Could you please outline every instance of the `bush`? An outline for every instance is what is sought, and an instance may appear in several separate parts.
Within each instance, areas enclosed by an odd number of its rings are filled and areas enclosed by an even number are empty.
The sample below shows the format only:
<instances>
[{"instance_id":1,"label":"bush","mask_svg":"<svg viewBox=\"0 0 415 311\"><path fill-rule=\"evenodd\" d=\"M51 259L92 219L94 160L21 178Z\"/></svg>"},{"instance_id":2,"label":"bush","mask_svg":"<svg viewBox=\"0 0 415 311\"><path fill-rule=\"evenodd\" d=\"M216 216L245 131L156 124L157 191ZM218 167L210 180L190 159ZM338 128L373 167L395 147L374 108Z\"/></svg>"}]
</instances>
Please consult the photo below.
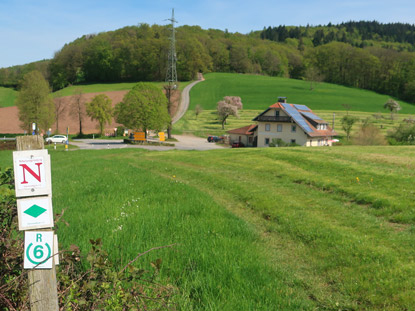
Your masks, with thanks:
<instances>
[{"instance_id":1,"label":"bush","mask_svg":"<svg viewBox=\"0 0 415 311\"><path fill-rule=\"evenodd\" d=\"M126 129L126 128L122 126L118 126L117 129L117 136L123 136Z\"/></svg>"},{"instance_id":2,"label":"bush","mask_svg":"<svg viewBox=\"0 0 415 311\"><path fill-rule=\"evenodd\" d=\"M23 250L23 237L22 233L18 231L17 218L17 210L14 189L13 170L9 168L3 171L0 170L0 263L0 310L27 310L28 295L27 294L27 281L22 276Z\"/></svg>"},{"instance_id":3,"label":"bush","mask_svg":"<svg viewBox=\"0 0 415 311\"><path fill-rule=\"evenodd\" d=\"M354 136L352 140L353 144L360 145L386 145L387 143L386 139L385 138L380 131L376 126L372 124L364 123L361 127L357 134L357 135Z\"/></svg>"},{"instance_id":4,"label":"bush","mask_svg":"<svg viewBox=\"0 0 415 311\"><path fill-rule=\"evenodd\" d=\"M415 125L404 124L400 124L398 127L388 133L388 141L392 144L397 144L414 145L415 143Z\"/></svg>"},{"instance_id":5,"label":"bush","mask_svg":"<svg viewBox=\"0 0 415 311\"><path fill-rule=\"evenodd\" d=\"M281 139L279 138L275 139L275 138L270 142L269 147L290 147L299 146L298 144L294 143L287 143Z\"/></svg>"},{"instance_id":6,"label":"bush","mask_svg":"<svg viewBox=\"0 0 415 311\"><path fill-rule=\"evenodd\" d=\"M89 240L92 246L87 256L82 256L78 247L73 245L67 250L60 251L61 257L60 265L56 267L59 304L62 310L176 310L176 304L173 299L178 296L178 289L171 284L163 285L159 284L160 279L159 274L162 260L158 259L151 263L152 270L144 270L132 264L144 255L150 251L174 246L170 245L157 247L139 254L119 271L108 259L108 255L102 248L101 239ZM10 168L0 172L0 290L0 310L29 310L28 281L22 269L23 261L23 234L18 229L16 200L14 190L13 170ZM55 218L57 223L62 218L63 212Z\"/></svg>"}]
</instances>

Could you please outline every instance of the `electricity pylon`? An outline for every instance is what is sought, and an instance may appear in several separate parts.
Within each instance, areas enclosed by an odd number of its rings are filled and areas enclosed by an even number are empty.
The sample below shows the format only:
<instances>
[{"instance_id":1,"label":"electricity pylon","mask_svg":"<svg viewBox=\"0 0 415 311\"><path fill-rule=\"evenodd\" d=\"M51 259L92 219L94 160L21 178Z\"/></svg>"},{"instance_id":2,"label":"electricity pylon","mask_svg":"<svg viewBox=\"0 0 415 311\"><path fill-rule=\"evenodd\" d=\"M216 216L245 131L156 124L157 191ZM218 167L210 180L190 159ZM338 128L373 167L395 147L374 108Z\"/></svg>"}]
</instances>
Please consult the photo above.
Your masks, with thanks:
<instances>
[{"instance_id":1,"label":"electricity pylon","mask_svg":"<svg viewBox=\"0 0 415 311\"><path fill-rule=\"evenodd\" d=\"M173 84L173 88L177 83L177 77L176 64L177 60L176 51L175 45L176 47L175 30L175 26L174 24L178 22L176 21L174 17L174 9L172 9L172 17L167 20L171 21L171 26L172 30L170 38L169 37L170 43L170 47L168 57L168 64L166 76L166 82Z\"/></svg>"},{"instance_id":2,"label":"electricity pylon","mask_svg":"<svg viewBox=\"0 0 415 311\"><path fill-rule=\"evenodd\" d=\"M168 101L168 111L170 116L172 117L172 106L171 99L173 91L177 88L177 77L176 64L177 60L176 51L175 44L176 46L175 33L175 29L174 24L178 22L174 19L174 9L172 9L172 15L171 19L167 19L172 22L171 23L172 32L170 38L169 37L170 43L170 47L168 57L168 63L167 67L166 80L167 84L164 87ZM172 123L171 120L167 129L168 139L172 138L171 132L172 130Z\"/></svg>"}]
</instances>

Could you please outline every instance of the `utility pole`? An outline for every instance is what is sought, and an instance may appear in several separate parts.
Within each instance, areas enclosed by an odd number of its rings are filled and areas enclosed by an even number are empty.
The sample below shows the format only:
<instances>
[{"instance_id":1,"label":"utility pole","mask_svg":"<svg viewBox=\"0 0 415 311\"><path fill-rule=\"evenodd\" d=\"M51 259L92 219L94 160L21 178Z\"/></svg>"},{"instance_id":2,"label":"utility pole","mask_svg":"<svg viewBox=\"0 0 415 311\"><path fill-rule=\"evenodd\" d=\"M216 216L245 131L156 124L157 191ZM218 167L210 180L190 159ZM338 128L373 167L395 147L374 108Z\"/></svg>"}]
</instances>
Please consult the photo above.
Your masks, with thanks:
<instances>
[{"instance_id":1,"label":"utility pole","mask_svg":"<svg viewBox=\"0 0 415 311\"><path fill-rule=\"evenodd\" d=\"M172 17L167 20L171 21L171 27L172 31L169 39L170 41L170 46L168 56L168 61L166 77L166 83L167 83L164 87L168 101L168 111L170 116L172 117L172 104L171 99L173 91L177 88L177 75L176 66L177 60L176 51L175 44L176 46L175 32L175 28L174 24L178 22L174 17L174 9L172 9ZM171 138L172 122L170 121L167 131L169 140Z\"/></svg>"}]
</instances>

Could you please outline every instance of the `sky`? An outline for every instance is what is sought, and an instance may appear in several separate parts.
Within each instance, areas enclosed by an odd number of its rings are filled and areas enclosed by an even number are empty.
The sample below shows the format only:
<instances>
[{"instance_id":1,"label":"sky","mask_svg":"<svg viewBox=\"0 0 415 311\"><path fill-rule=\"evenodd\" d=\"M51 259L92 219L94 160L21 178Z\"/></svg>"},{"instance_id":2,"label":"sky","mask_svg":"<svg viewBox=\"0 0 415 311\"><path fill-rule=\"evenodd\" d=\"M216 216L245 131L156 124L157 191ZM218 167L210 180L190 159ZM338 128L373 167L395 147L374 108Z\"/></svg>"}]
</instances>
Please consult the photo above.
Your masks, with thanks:
<instances>
[{"instance_id":1,"label":"sky","mask_svg":"<svg viewBox=\"0 0 415 311\"><path fill-rule=\"evenodd\" d=\"M66 44L84 35L117 29L142 23L163 25L169 23L173 7L175 11L176 26L189 25L197 25L205 29L213 28L246 34L252 31L261 30L265 27L284 25L288 26L323 25L330 23L335 24L352 20L378 21L384 23L397 22L415 24L415 0L345 0L341 1L331 0L294 0L284 1L256 0L252 1L238 0L221 1L217 0L117 0L82 0L0 0L0 68L51 58Z\"/></svg>"}]
</instances>

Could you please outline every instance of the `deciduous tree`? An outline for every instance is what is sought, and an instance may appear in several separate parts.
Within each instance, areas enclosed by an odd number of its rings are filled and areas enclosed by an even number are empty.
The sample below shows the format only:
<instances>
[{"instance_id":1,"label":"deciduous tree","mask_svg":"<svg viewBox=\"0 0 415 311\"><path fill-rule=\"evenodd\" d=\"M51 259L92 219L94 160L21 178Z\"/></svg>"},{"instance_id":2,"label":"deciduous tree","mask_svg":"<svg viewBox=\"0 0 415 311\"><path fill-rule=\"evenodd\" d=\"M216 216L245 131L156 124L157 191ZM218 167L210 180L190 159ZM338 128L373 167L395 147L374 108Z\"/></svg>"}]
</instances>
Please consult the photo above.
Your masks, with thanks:
<instances>
[{"instance_id":1,"label":"deciduous tree","mask_svg":"<svg viewBox=\"0 0 415 311\"><path fill-rule=\"evenodd\" d=\"M62 97L58 97L54 99L55 109L55 119L56 129L56 133L59 133L59 120L61 116L63 116L66 111L67 106L66 105L64 100Z\"/></svg>"},{"instance_id":2,"label":"deciduous tree","mask_svg":"<svg viewBox=\"0 0 415 311\"><path fill-rule=\"evenodd\" d=\"M72 103L71 104L71 113L74 118L79 122L79 135L83 135L82 128L82 123L86 113L85 106L85 101L83 91L81 88L79 88L75 90Z\"/></svg>"},{"instance_id":3,"label":"deciduous tree","mask_svg":"<svg viewBox=\"0 0 415 311\"><path fill-rule=\"evenodd\" d=\"M112 118L113 111L112 106L112 101L106 94L101 94L94 97L90 103L86 103L86 111L88 116L93 120L98 121L101 135L103 134L105 124L110 123Z\"/></svg>"},{"instance_id":4,"label":"deciduous tree","mask_svg":"<svg viewBox=\"0 0 415 311\"><path fill-rule=\"evenodd\" d=\"M400 109L401 111L401 105L400 107L399 103L392 99L388 99L388 101L384 104L384 108L390 110L391 114L391 120L394 120L394 113L399 111Z\"/></svg>"},{"instance_id":5,"label":"deciduous tree","mask_svg":"<svg viewBox=\"0 0 415 311\"><path fill-rule=\"evenodd\" d=\"M232 115L233 116L238 117L238 110L242 109L243 105L241 101L241 98L236 96L225 96L223 100L222 100L217 103L217 112L220 119L222 125L222 129L224 129L224 125L226 121L227 118Z\"/></svg>"},{"instance_id":6,"label":"deciduous tree","mask_svg":"<svg viewBox=\"0 0 415 311\"><path fill-rule=\"evenodd\" d=\"M353 126L358 120L358 118L350 115L345 115L347 116L343 116L343 117L341 120L342 127L346 134L348 141L350 138L350 134Z\"/></svg>"},{"instance_id":7,"label":"deciduous tree","mask_svg":"<svg viewBox=\"0 0 415 311\"><path fill-rule=\"evenodd\" d=\"M170 119L167 108L167 100L161 89L149 83L142 83L142 82L135 85L132 90L125 95L122 102L116 105L115 110L115 121L122 124L128 128L136 130L141 130L147 133L147 130L163 130L168 126Z\"/></svg>"},{"instance_id":8,"label":"deciduous tree","mask_svg":"<svg viewBox=\"0 0 415 311\"><path fill-rule=\"evenodd\" d=\"M32 71L25 75L22 82L20 91L16 101L16 105L19 111L19 118L21 122L21 128L30 132L31 130L31 125L33 122L37 124L38 130L43 130L46 132L50 127L54 121L55 115L55 109L53 100L50 94L50 88L48 83L39 71Z\"/></svg>"},{"instance_id":9,"label":"deciduous tree","mask_svg":"<svg viewBox=\"0 0 415 311\"><path fill-rule=\"evenodd\" d=\"M199 104L198 103L195 107L195 109L194 109L196 118L196 120L198 116L203 110L202 106Z\"/></svg>"}]
</instances>

